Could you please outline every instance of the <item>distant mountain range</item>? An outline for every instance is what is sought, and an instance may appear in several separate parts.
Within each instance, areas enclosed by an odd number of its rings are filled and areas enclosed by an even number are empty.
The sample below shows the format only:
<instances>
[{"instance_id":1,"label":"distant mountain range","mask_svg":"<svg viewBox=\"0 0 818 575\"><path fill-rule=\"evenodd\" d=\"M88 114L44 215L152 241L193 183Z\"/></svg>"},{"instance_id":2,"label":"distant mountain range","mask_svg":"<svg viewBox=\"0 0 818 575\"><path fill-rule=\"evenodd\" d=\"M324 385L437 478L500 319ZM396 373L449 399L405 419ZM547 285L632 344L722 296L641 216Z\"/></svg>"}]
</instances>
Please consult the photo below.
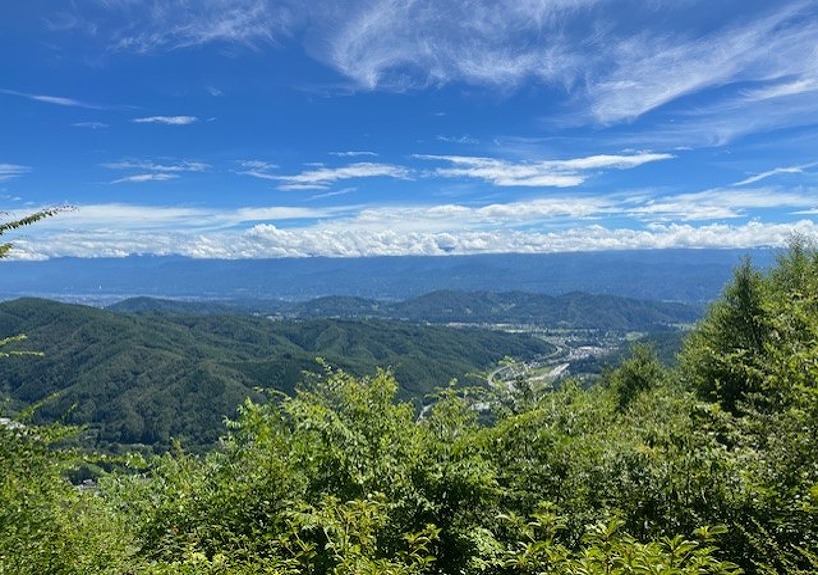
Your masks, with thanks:
<instances>
[{"instance_id":1,"label":"distant mountain range","mask_svg":"<svg viewBox=\"0 0 818 575\"><path fill-rule=\"evenodd\" d=\"M434 257L381 257L348 259L316 258L254 260L197 260L178 257L131 257L115 259L84 259L64 258L38 262L0 261L0 298L36 295L66 301L110 302L137 295L158 297L212 299L282 299L296 301L339 295L384 300L404 300L440 290L483 291L497 292L516 291L557 295L577 291L663 301L706 302L716 298L743 256L749 255L758 266L765 267L775 258L775 250L680 250L676 249L552 254L514 254Z\"/></svg>"}]
</instances>

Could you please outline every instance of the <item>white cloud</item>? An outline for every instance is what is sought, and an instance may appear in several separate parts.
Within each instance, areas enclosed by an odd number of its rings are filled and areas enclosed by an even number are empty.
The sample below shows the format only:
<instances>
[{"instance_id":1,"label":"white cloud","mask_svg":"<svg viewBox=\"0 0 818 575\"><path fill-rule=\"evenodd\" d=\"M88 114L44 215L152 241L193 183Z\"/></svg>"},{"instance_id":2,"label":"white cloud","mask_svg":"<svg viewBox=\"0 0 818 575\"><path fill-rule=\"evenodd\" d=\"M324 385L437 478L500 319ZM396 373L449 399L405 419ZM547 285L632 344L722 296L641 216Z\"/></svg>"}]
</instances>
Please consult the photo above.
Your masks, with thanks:
<instances>
[{"instance_id":1,"label":"white cloud","mask_svg":"<svg viewBox=\"0 0 818 575\"><path fill-rule=\"evenodd\" d=\"M665 27L660 22L686 19L684 11L705 10L689 2L683 7L659 3L631 3L618 7L605 1L523 2L508 0L453 1L442 4L427 0L396 0L367 4L352 4L342 12L327 10L329 44L325 39L315 53L366 89L404 89L461 82L513 90L525 81L533 80L565 90L587 105L592 119L605 124L631 120L651 110L695 92L741 82L770 83L754 92L752 98L773 97L816 90L815 38L818 32L813 9L805 2L786 2L771 8L755 7L742 11L741 18L728 21L714 19L707 35L687 33L685 26Z\"/></svg>"},{"instance_id":2,"label":"white cloud","mask_svg":"<svg viewBox=\"0 0 818 575\"><path fill-rule=\"evenodd\" d=\"M587 97L593 117L605 124L635 119L647 112L688 95L707 92L708 99L685 107L654 133L634 135L634 141L656 145L725 145L742 136L797 126L815 125L818 114L818 50L815 41L818 31L814 8L802 2L790 2L777 7L765 16L753 20L745 16L743 23L718 29L703 37L661 36L647 32L613 45L611 49L619 64L610 72L603 71L589 79Z\"/></svg>"},{"instance_id":3,"label":"white cloud","mask_svg":"<svg viewBox=\"0 0 818 575\"><path fill-rule=\"evenodd\" d=\"M448 143L463 144L478 144L479 140L475 138L468 135L458 136L459 137L451 136L447 136L440 135L436 136L437 140Z\"/></svg>"},{"instance_id":4,"label":"white cloud","mask_svg":"<svg viewBox=\"0 0 818 575\"><path fill-rule=\"evenodd\" d=\"M319 167L293 175L281 175L271 174L265 171L269 166L258 166L254 169L247 170L239 173L258 178L282 182L277 188L288 191L301 190L321 190L338 181L350 179L377 177L386 177L400 179L409 179L410 173L407 168L395 165L365 162L361 162L339 167Z\"/></svg>"},{"instance_id":5,"label":"white cloud","mask_svg":"<svg viewBox=\"0 0 818 575\"><path fill-rule=\"evenodd\" d=\"M437 168L434 173L439 176L446 177L481 179L497 186L546 187L564 188L580 186L587 178L581 172L586 170L617 169L633 168L649 162L664 160L673 158L671 154L643 152L631 155L600 155L564 160L548 160L536 162L514 163L493 158L462 156L448 156L421 154L414 156L419 159L435 161L447 161L456 167Z\"/></svg>"},{"instance_id":6,"label":"white cloud","mask_svg":"<svg viewBox=\"0 0 818 575\"><path fill-rule=\"evenodd\" d=\"M176 206L166 207L112 204L90 205L45 221L36 228L37 240L21 244L17 257L91 256L147 253L230 258L329 256L348 257L383 255L429 255L514 252L533 253L585 250L690 247L747 247L784 244L794 231L816 236L818 225L811 217L818 209L815 190L801 187L797 191L771 187L751 189L732 187L658 196L655 189L609 195L573 194L543 194L531 199L482 204L400 205L286 206L250 206L233 209ZM165 170L137 174L121 179L122 183L161 180L179 176L179 172ZM600 165L624 165L618 158L593 156L571 164L594 169ZM772 211L792 221L762 221ZM128 166L142 166L147 162L131 160ZM178 163L157 163L165 168Z\"/></svg>"},{"instance_id":7,"label":"white cloud","mask_svg":"<svg viewBox=\"0 0 818 575\"><path fill-rule=\"evenodd\" d=\"M755 210L786 209L795 210L814 206L816 202L814 192L805 193L787 192L770 188L745 190L725 189L715 189L694 193L680 194L652 199L643 197L637 205L623 207L623 212L630 217L660 222L677 221L697 221L740 218Z\"/></svg>"},{"instance_id":8,"label":"white cloud","mask_svg":"<svg viewBox=\"0 0 818 575\"><path fill-rule=\"evenodd\" d=\"M181 116L156 116L136 118L132 119L132 122L137 123L153 123L178 126L189 125L198 122L198 118L194 116L179 115Z\"/></svg>"},{"instance_id":9,"label":"white cloud","mask_svg":"<svg viewBox=\"0 0 818 575\"><path fill-rule=\"evenodd\" d=\"M511 164L505 161L487 158L445 157L436 157L426 156L421 159L437 159L450 161L457 167L451 168L436 168L435 174L442 177L465 178L474 178L487 181L497 186L556 187L574 187L582 184L586 179L574 173L558 173L551 169L537 164Z\"/></svg>"},{"instance_id":10,"label":"white cloud","mask_svg":"<svg viewBox=\"0 0 818 575\"><path fill-rule=\"evenodd\" d=\"M191 226L197 227L207 219L212 212L198 208L184 207L162 207L112 203L84 205L68 214L42 222L40 228L62 229L66 228L78 233L89 231L102 234L119 231L129 234L137 230L153 230L160 228L186 229Z\"/></svg>"},{"instance_id":11,"label":"white cloud","mask_svg":"<svg viewBox=\"0 0 818 575\"><path fill-rule=\"evenodd\" d=\"M664 122L646 131L642 130L617 139L620 144L631 144L664 147L691 146L695 147L725 146L747 135L767 133L788 128L818 126L818 98L810 94L799 94L793 96L750 102L740 98L732 99L728 98L681 112L669 122Z\"/></svg>"},{"instance_id":12,"label":"white cloud","mask_svg":"<svg viewBox=\"0 0 818 575\"><path fill-rule=\"evenodd\" d=\"M488 87L504 95L531 83L565 96L564 107L549 113L572 122L611 124L631 121L673 102L681 104L682 114L705 115L718 122L713 130L700 131L707 121L680 134L686 143L698 133L699 140L719 144L747 133L769 130L778 126L810 124L818 114L818 103L778 107L770 120L762 103L807 96L818 102L818 62L814 38L818 36L818 19L813 1L783 0L774 4L731 2L730 7L716 11L704 0L691 0L682 3L596 0L378 0L317 0L307 3L290 0L171 0L149 4L127 0L104 0L106 19L91 26L79 13L63 17L66 26L99 35L112 30L114 49L141 52L162 51L214 43L260 47L287 36L303 42L308 53L348 78L356 88L370 90L406 90L460 83ZM732 112L725 120L685 97L706 93ZM712 15L704 28L687 23L698 13ZM70 105L71 100L56 98L55 103Z\"/></svg>"},{"instance_id":13,"label":"white cloud","mask_svg":"<svg viewBox=\"0 0 818 575\"><path fill-rule=\"evenodd\" d=\"M179 178L181 173L202 172L207 170L211 167L206 163L195 161L186 161L167 160L160 162L149 160L125 159L120 161L101 164L101 166L108 169L126 171L138 171L138 173L118 178L110 182L112 184L158 182L167 181Z\"/></svg>"},{"instance_id":14,"label":"white cloud","mask_svg":"<svg viewBox=\"0 0 818 575\"><path fill-rule=\"evenodd\" d=\"M330 152L330 156L331 155L338 157L353 157L368 156L375 157L379 155L375 152L367 151L344 151L342 152Z\"/></svg>"},{"instance_id":15,"label":"white cloud","mask_svg":"<svg viewBox=\"0 0 818 575\"><path fill-rule=\"evenodd\" d=\"M282 206L245 207L233 209L224 209L177 206L152 206L113 203L85 205L39 224L36 229L62 233L67 229L77 233L97 233L102 234L123 232L127 234L137 233L141 230L149 230L152 234L159 228L187 234L246 227L259 222L272 222L286 220L316 220L332 216L345 215L346 208L313 208Z\"/></svg>"},{"instance_id":16,"label":"white cloud","mask_svg":"<svg viewBox=\"0 0 818 575\"><path fill-rule=\"evenodd\" d=\"M729 102L749 102L797 94L816 89L815 37L818 33L818 23L809 14L814 11L802 2L788 2L756 14L751 9L726 26L717 24L706 35L686 33L683 26L672 30L648 27L638 33L622 36L602 36L599 41L605 43L603 57L597 66L591 66L586 77L586 95L592 117L604 124L632 120L665 104L697 92L727 88L729 94L720 94ZM762 84L761 88L749 91L734 88L749 83Z\"/></svg>"},{"instance_id":17,"label":"white cloud","mask_svg":"<svg viewBox=\"0 0 818 575\"><path fill-rule=\"evenodd\" d=\"M802 166L784 167L777 168L760 173L746 178L731 185L738 187L756 183L762 180L782 174L799 174L803 173L804 169L816 165L815 163Z\"/></svg>"},{"instance_id":18,"label":"white cloud","mask_svg":"<svg viewBox=\"0 0 818 575\"><path fill-rule=\"evenodd\" d=\"M179 176L175 174L163 173L148 173L146 174L137 174L117 179L109 182L113 184L128 183L141 183L159 181L166 181L178 178Z\"/></svg>"},{"instance_id":19,"label":"white cloud","mask_svg":"<svg viewBox=\"0 0 818 575\"><path fill-rule=\"evenodd\" d=\"M456 81L506 88L515 87L525 80L533 78L561 82L576 75L579 62L559 39L562 34L562 23L578 13L586 6L595 4L596 0L581 0L542 2L521 2L514 0L451 1L444 4L430 0L390 0L376 3L345 3L342 9L325 10L326 36L314 48L316 55L366 89L384 88L401 90L421 86L438 85Z\"/></svg>"},{"instance_id":20,"label":"white cloud","mask_svg":"<svg viewBox=\"0 0 818 575\"><path fill-rule=\"evenodd\" d=\"M243 160L236 162L240 167L244 168L249 171L259 172L263 172L277 169L279 166L276 164L260 160Z\"/></svg>"},{"instance_id":21,"label":"white cloud","mask_svg":"<svg viewBox=\"0 0 818 575\"><path fill-rule=\"evenodd\" d=\"M0 93L26 98L30 100L55 105L69 107L75 107L98 110L105 107L70 98L57 96L45 95L41 95L22 92L12 90L0 89Z\"/></svg>"},{"instance_id":22,"label":"white cloud","mask_svg":"<svg viewBox=\"0 0 818 575\"><path fill-rule=\"evenodd\" d=\"M357 191L357 188L353 187L348 187L340 190L332 191L313 195L309 197L309 200L316 200L331 197L337 196L344 195Z\"/></svg>"},{"instance_id":23,"label":"white cloud","mask_svg":"<svg viewBox=\"0 0 818 575\"><path fill-rule=\"evenodd\" d=\"M80 122L72 123L71 126L74 127L90 129L94 130L101 129L105 129L109 127L109 125L105 123L93 121L87 122Z\"/></svg>"},{"instance_id":24,"label":"white cloud","mask_svg":"<svg viewBox=\"0 0 818 575\"><path fill-rule=\"evenodd\" d=\"M0 163L0 181L4 181L16 178L30 172L32 170L27 166L18 165L16 164Z\"/></svg>"},{"instance_id":25,"label":"white cloud","mask_svg":"<svg viewBox=\"0 0 818 575\"><path fill-rule=\"evenodd\" d=\"M317 209L300 207L284 206L271 206L269 207L251 207L239 208L235 210L215 213L211 216L233 225L242 225L249 222L282 220L305 219L319 219L344 210L322 209Z\"/></svg>"},{"instance_id":26,"label":"white cloud","mask_svg":"<svg viewBox=\"0 0 818 575\"><path fill-rule=\"evenodd\" d=\"M596 225L577 226L545 232L498 229L481 231L465 230L444 232L316 226L284 229L271 224L258 224L245 231L216 231L202 234L154 229L135 230L121 227L44 233L41 228L35 240L22 239L17 241L13 257L20 259L39 259L64 256L91 257L121 257L133 254L177 254L197 258L254 258L323 256L346 257L505 253L538 253L630 249L700 248L747 248L763 246L784 246L794 232L818 238L818 226L812 219L788 223L771 223L751 222L736 225L716 224L701 226L682 224L655 225L645 229ZM185 214L177 214L171 220L174 225Z\"/></svg>"},{"instance_id":27,"label":"white cloud","mask_svg":"<svg viewBox=\"0 0 818 575\"><path fill-rule=\"evenodd\" d=\"M560 160L549 162L559 169L568 169L585 170L609 168L614 169L628 169L637 167L647 163L675 158L672 154L664 153L641 152L630 155L615 155L605 154L567 160Z\"/></svg>"},{"instance_id":28,"label":"white cloud","mask_svg":"<svg viewBox=\"0 0 818 575\"><path fill-rule=\"evenodd\" d=\"M477 207L454 204L425 206L367 207L357 212L353 218L326 222L323 228L351 229L375 231L390 230L399 233L435 233L460 232L500 228L507 230L536 227L562 227L565 223L593 219L618 212L615 201L610 198L600 197L563 196L538 198L531 200L506 203L498 203Z\"/></svg>"},{"instance_id":29,"label":"white cloud","mask_svg":"<svg viewBox=\"0 0 818 575\"><path fill-rule=\"evenodd\" d=\"M818 78L814 77L814 71L813 76L792 81L787 81L779 83L774 83L759 89L746 91L742 94L746 101L760 101L783 97L791 96L818 91Z\"/></svg>"},{"instance_id":30,"label":"white cloud","mask_svg":"<svg viewBox=\"0 0 818 575\"><path fill-rule=\"evenodd\" d=\"M109 1L103 2L110 14L120 19L108 27L114 30L111 49L144 53L170 50L216 43L240 44L250 47L273 42L277 39L288 34L293 24L294 12L287 5L286 1L271 2L267 0L170 0L145 6L141 2Z\"/></svg>"},{"instance_id":31,"label":"white cloud","mask_svg":"<svg viewBox=\"0 0 818 575\"><path fill-rule=\"evenodd\" d=\"M428 255L498 253L544 253L622 249L650 249L680 247L747 248L757 246L783 246L795 231L814 236L818 231L814 222L805 220L794 224L769 224L751 223L737 226L715 225L698 227L677 225L644 230L596 226L578 227L546 233L517 231L401 232L390 230L285 230L269 225L260 225L234 239L236 243L229 248L223 243L214 242L190 251L194 257L301 257L313 255L341 257Z\"/></svg>"},{"instance_id":32,"label":"white cloud","mask_svg":"<svg viewBox=\"0 0 818 575\"><path fill-rule=\"evenodd\" d=\"M123 161L102 164L104 168L119 170L127 170L132 169L166 173L191 172L200 172L205 171L211 167L207 164L202 162L181 161L176 163L165 164L144 160L132 160L121 160Z\"/></svg>"}]
</instances>

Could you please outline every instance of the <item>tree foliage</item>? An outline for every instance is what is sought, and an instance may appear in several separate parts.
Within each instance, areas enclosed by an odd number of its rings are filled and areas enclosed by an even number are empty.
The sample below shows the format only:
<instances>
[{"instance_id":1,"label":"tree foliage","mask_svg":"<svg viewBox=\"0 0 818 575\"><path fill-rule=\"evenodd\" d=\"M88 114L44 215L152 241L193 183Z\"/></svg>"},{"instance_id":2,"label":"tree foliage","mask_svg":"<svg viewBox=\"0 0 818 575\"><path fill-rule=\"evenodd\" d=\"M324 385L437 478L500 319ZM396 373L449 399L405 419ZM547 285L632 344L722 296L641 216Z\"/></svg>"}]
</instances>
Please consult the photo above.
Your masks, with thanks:
<instances>
[{"instance_id":1,"label":"tree foliage","mask_svg":"<svg viewBox=\"0 0 818 575\"><path fill-rule=\"evenodd\" d=\"M33 224L48 217L55 215L67 208L61 207L56 208L47 208L25 216L24 217L12 219L4 222L0 222L0 236L25 226ZM0 243L0 258L6 257L13 246L9 241L5 243Z\"/></svg>"}]
</instances>

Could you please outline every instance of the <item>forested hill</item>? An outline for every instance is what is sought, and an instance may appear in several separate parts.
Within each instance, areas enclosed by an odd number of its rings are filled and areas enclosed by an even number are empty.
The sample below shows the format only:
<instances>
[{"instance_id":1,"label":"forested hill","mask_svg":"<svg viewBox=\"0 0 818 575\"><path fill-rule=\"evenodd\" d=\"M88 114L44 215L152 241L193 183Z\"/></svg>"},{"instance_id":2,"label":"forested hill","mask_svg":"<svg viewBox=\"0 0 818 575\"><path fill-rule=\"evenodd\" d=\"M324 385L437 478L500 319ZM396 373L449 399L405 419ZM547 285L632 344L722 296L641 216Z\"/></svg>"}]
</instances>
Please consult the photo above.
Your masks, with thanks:
<instances>
[{"instance_id":1,"label":"forested hill","mask_svg":"<svg viewBox=\"0 0 818 575\"><path fill-rule=\"evenodd\" d=\"M673 324L693 322L700 318L701 308L684 304L642 300L606 295L599 295L577 292L556 296L518 292L507 292L501 293L479 292L438 291L389 306L389 313L394 317L404 317L416 321L486 323L514 323L533 324L556 328L591 329L630 331L655 330Z\"/></svg>"},{"instance_id":2,"label":"forested hill","mask_svg":"<svg viewBox=\"0 0 818 575\"><path fill-rule=\"evenodd\" d=\"M146 444L166 448L172 436L183 439L188 447L211 445L224 431L223 418L234 414L237 406L247 397L257 397L256 387L263 386L289 391L303 378L303 370L321 371L315 359L321 356L331 365L362 375L373 373L377 367L391 367L402 383L401 396L421 399L425 393L454 379L491 367L504 356L530 358L553 351L552 345L530 336L474 329L461 329L376 320L352 321L327 319L275 321L259 317L232 315L198 315L175 313L124 314L88 307L28 298L0 304L0 338L24 332L29 340L16 347L45 352L43 357L11 357L0 363L0 398L11 399L11 408L21 408L59 393L37 411L39 419L65 418L69 422L90 425L89 435L101 444Z\"/></svg>"},{"instance_id":3,"label":"forested hill","mask_svg":"<svg viewBox=\"0 0 818 575\"><path fill-rule=\"evenodd\" d=\"M111 310L127 312L166 311L193 311L211 313L223 313L227 310L246 313L252 311L292 318L334 317L352 319L373 318L406 320L412 322L489 324L508 323L535 325L553 328L592 329L619 331L657 331L674 324L691 323L700 318L701 307L686 304L641 300L616 296L574 292L558 296L520 292L469 292L450 290L442 290L399 302L391 302L348 296L329 296L296 303L273 301L193 302L146 298L131 298L110 306Z\"/></svg>"}]
</instances>

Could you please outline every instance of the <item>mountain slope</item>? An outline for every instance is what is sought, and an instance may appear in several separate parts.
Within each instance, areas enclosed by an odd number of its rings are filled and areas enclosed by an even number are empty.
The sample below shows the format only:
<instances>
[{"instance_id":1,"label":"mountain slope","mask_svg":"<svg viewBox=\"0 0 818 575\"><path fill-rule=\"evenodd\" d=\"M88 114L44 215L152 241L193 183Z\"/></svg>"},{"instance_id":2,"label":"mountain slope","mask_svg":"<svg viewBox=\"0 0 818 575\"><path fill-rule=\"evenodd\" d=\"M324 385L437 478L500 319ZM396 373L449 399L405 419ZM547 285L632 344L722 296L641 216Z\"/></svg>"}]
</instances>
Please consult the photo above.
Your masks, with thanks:
<instances>
[{"instance_id":1,"label":"mountain slope","mask_svg":"<svg viewBox=\"0 0 818 575\"><path fill-rule=\"evenodd\" d=\"M393 368L404 387L402 396L419 398L436 386L444 385L452 378L488 368L505 355L529 358L552 351L550 344L528 336L472 329L459 329L384 321L339 321L335 320L273 321L264 318L234 315L198 315L171 313L120 314L94 308L28 298L0 304L0 337L23 332L30 338L23 347L44 352L44 357L16 357L0 362L0 393L12 401L11 408L22 408L58 392L36 412L40 421L62 418L72 423L89 424L89 436L103 446L114 444L146 444L166 449L172 437L182 438L189 446L209 446L223 431L223 417L230 417L244 397L257 395L255 388L262 386L290 391L301 380L303 370L320 370L314 359L320 355L330 364L366 376L378 366Z\"/></svg>"},{"instance_id":2,"label":"mountain slope","mask_svg":"<svg viewBox=\"0 0 818 575\"><path fill-rule=\"evenodd\" d=\"M599 295L577 292L556 296L518 292L493 293L489 292L462 292L445 290L434 292L393 305L388 308L392 317L406 318L415 321L484 323L522 323L554 328L591 329L622 331L653 331L665 328L669 325L696 321L701 313L699 307L682 304L640 300L609 295Z\"/></svg>"}]
</instances>

